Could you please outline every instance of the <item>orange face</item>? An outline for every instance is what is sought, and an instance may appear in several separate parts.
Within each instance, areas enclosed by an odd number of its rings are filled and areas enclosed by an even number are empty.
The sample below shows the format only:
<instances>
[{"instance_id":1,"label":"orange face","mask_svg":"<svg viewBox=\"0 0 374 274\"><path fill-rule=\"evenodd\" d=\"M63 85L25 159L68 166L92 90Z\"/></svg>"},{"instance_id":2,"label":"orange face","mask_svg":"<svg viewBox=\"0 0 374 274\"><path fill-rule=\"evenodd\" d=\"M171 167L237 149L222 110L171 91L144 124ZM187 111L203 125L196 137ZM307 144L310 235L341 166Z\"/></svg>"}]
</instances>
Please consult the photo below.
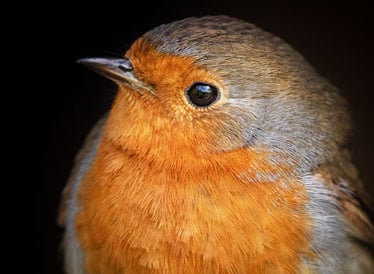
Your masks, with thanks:
<instances>
[{"instance_id":1,"label":"orange face","mask_svg":"<svg viewBox=\"0 0 374 274\"><path fill-rule=\"evenodd\" d=\"M197 66L192 58L171 55L158 52L140 38L125 55L131 60L136 77L154 89L154 94L147 91L135 91L125 86L120 86L118 95L109 116L102 141L92 168L85 178L79 193L81 208L77 218L77 232L85 253L87 270L93 273L196 273L293 273L303 268L301 257L310 257L310 221L306 211L307 196L304 187L291 176L290 167L272 164L266 148L256 150L245 148L242 142L240 129L227 130L227 113L220 111L226 100L226 88L215 74ZM207 108L193 107L186 97L186 91L196 82L210 83L221 91L219 100Z\"/></svg>"},{"instance_id":2,"label":"orange face","mask_svg":"<svg viewBox=\"0 0 374 274\"><path fill-rule=\"evenodd\" d=\"M118 115L112 115L107 126L111 128L108 132L120 145L129 149L135 148L157 150L166 157L170 157L175 161L182 150L186 154L203 154L224 150L223 146L229 144L228 139L225 143L224 121L225 113L220 111L226 100L226 89L221 80L214 74L196 65L192 57L173 56L158 52L143 40L139 38L125 55L130 59L134 69L134 73L138 79L155 89L153 94L147 91L135 92L124 85L120 86L118 96L112 110ZM211 84L219 90L219 98L210 107L196 107L188 101L187 90L196 82ZM232 136L239 136L241 132L232 132L230 144L236 141ZM241 146L238 139L237 147Z\"/></svg>"}]
</instances>

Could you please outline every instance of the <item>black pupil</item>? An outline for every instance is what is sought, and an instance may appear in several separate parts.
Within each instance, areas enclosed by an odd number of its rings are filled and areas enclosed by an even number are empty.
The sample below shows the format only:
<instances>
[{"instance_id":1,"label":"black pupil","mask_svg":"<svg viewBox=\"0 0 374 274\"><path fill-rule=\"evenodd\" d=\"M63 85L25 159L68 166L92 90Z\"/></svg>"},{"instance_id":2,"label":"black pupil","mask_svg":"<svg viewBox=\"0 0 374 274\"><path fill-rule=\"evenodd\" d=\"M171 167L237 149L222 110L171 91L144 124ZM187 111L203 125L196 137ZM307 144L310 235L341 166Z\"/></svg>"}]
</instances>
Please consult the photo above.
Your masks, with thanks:
<instances>
[{"instance_id":1,"label":"black pupil","mask_svg":"<svg viewBox=\"0 0 374 274\"><path fill-rule=\"evenodd\" d=\"M190 102L196 106L203 107L209 106L210 105L217 100L218 92L217 88L211 85L202 83L195 83L195 84L191 86L187 93Z\"/></svg>"}]
</instances>

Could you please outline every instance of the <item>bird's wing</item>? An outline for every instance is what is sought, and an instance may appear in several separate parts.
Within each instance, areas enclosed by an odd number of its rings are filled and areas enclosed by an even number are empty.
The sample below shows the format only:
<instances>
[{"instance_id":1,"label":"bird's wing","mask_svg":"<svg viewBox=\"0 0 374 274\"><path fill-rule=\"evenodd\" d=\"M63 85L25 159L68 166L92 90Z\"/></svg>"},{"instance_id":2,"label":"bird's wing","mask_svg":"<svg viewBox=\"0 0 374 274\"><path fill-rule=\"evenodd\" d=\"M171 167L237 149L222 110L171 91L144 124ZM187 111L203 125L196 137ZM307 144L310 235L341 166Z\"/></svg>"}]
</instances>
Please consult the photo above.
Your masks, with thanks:
<instances>
[{"instance_id":1,"label":"bird's wing","mask_svg":"<svg viewBox=\"0 0 374 274\"><path fill-rule=\"evenodd\" d=\"M82 147L75 158L74 162L74 166L71 173L66 185L61 195L61 199L58 211L58 215L57 222L60 226L65 226L67 221L67 214L68 208L72 203L75 198L73 197L75 192L74 190L79 186L80 182L90 167L96 153L97 148L101 138L102 133L105 123L107 119L107 115L104 115L96 124L91 130L87 136Z\"/></svg>"},{"instance_id":2,"label":"bird's wing","mask_svg":"<svg viewBox=\"0 0 374 274\"><path fill-rule=\"evenodd\" d=\"M364 244L366 243L372 250L374 243L374 231L373 214L368 197L361 187L357 188L352 187L353 183L347 180L341 179L333 183L334 188L333 188L340 203L341 208L344 216L352 232L352 238ZM357 180L356 186L359 182Z\"/></svg>"},{"instance_id":3,"label":"bird's wing","mask_svg":"<svg viewBox=\"0 0 374 274\"><path fill-rule=\"evenodd\" d=\"M313 172L315 177L329 190L326 194L337 201L336 208L341 215L343 223L344 231L342 231L350 241L345 244L343 257L339 257L344 268L344 273L373 273L374 267L373 249L374 245L374 223L372 217L370 199L359 177L358 171L351 162L349 151L342 151L341 155L337 155L335 161L318 167ZM335 242L330 244L338 248L341 243ZM325 212L326 216L328 216L329 212ZM325 218L321 218L323 223Z\"/></svg>"},{"instance_id":4,"label":"bird's wing","mask_svg":"<svg viewBox=\"0 0 374 274\"><path fill-rule=\"evenodd\" d=\"M348 152L346 150L342 155L340 159L335 162L334 165L327 166L323 168L319 168L316 172L319 176L322 176L324 182L328 188L332 191L332 195L335 196L338 201L338 205L348 229L349 236L355 244L359 250L364 250L362 254L365 254L372 258L374 245L374 223L372 207L372 203L367 191L359 178L359 175L355 167L351 164L351 160ZM374 262L373 258L371 259L371 266Z\"/></svg>"}]
</instances>

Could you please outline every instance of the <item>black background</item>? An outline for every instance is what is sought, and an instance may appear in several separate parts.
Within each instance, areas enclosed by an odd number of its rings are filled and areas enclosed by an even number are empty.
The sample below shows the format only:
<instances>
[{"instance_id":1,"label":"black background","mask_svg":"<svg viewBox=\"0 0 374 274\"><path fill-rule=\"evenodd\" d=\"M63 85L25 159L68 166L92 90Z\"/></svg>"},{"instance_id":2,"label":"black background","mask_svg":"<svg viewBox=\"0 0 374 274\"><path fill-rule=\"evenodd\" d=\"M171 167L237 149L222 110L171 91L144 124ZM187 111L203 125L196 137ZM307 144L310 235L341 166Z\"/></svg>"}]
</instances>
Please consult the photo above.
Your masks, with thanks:
<instances>
[{"instance_id":1,"label":"black background","mask_svg":"<svg viewBox=\"0 0 374 274\"><path fill-rule=\"evenodd\" d=\"M71 4L55 4L49 7L44 6L45 11L32 15L22 28L27 32L20 46L26 46L20 53L23 65L18 67L32 76L27 89L23 88L22 100L24 112L22 135L26 132L30 141L23 143L24 168L15 174L23 179L17 218L23 231L21 253L25 264L18 267L27 266L27 273L61 273L61 255L57 249L63 232L56 224L56 215L60 194L67 179L76 153L90 128L100 116L108 110L115 95L115 85L109 81L76 64L76 60L83 57L121 55L138 36L155 26L188 16L199 16L209 14L227 14L247 20L282 38L304 55L319 72L340 88L351 105L356 126L353 145L355 149L354 159L370 192L374 193L373 166L373 110L371 106L374 97L372 87L373 71L373 34L369 7L360 3L339 5L276 5L229 1L224 3L213 1L198 2L184 1L174 3L138 2L132 6L124 1L121 5L105 2L98 4L91 3L81 7ZM18 79L17 86L22 83L22 79ZM27 67L30 62L35 66Z\"/></svg>"}]
</instances>

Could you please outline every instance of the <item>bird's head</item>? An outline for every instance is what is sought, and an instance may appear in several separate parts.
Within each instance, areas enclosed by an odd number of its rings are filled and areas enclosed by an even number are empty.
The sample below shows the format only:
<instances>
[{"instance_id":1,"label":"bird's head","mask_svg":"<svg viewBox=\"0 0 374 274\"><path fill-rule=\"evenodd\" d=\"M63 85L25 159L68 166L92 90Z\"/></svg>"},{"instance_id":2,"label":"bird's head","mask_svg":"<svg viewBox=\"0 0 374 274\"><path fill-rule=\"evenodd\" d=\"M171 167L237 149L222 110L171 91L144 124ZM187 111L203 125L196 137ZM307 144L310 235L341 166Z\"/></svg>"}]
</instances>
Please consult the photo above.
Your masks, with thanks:
<instances>
[{"instance_id":1,"label":"bird's head","mask_svg":"<svg viewBox=\"0 0 374 274\"><path fill-rule=\"evenodd\" d=\"M338 147L342 145L350 125L344 101L333 86L319 76L303 58L282 40L246 22L225 16L208 16L199 18L189 18L160 26L146 33L136 41L121 59L90 58L81 60L81 62L118 83L119 91L108 119L105 137L119 148L140 155L164 160L191 159L247 148L257 152L268 151L275 162L285 158L302 169L333 159Z\"/></svg>"}]
</instances>

